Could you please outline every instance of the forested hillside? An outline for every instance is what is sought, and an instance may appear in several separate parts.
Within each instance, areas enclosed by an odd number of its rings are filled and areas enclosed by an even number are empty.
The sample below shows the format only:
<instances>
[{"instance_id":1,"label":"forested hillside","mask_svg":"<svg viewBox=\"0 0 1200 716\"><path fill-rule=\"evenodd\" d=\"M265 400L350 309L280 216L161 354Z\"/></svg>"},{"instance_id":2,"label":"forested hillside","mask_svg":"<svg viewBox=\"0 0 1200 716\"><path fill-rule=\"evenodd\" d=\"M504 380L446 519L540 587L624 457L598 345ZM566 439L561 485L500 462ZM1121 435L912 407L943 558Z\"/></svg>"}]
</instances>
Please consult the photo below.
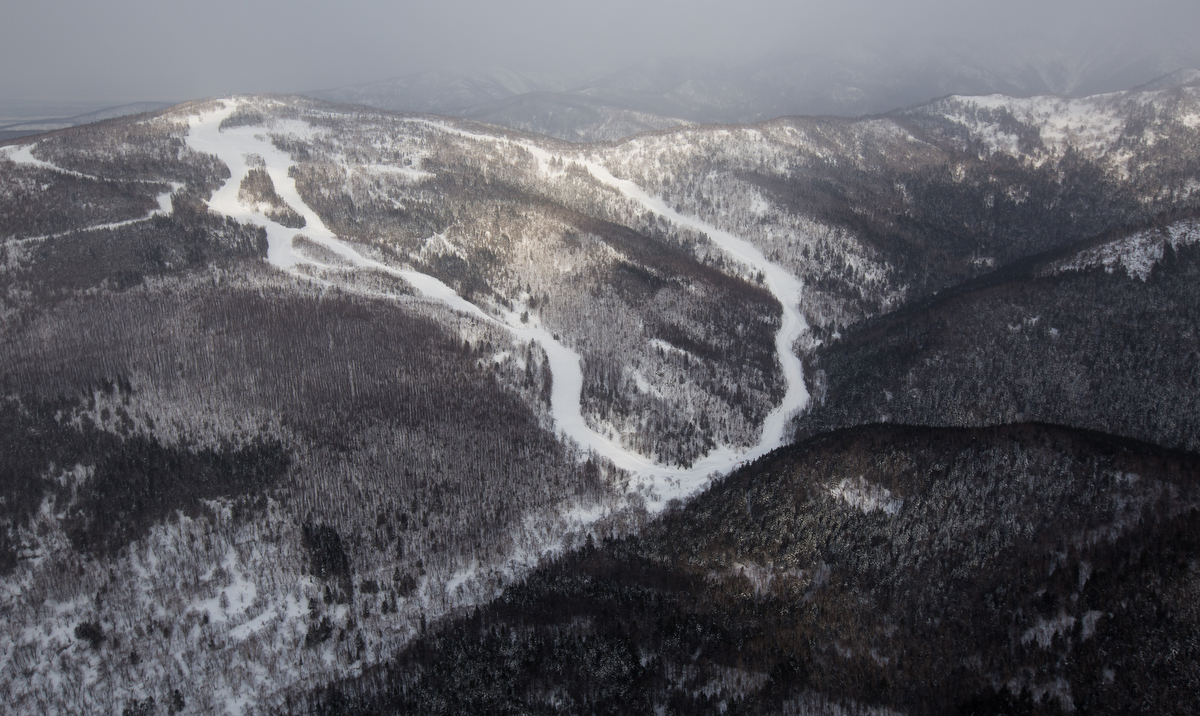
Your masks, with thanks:
<instances>
[{"instance_id":1,"label":"forested hillside","mask_svg":"<svg viewBox=\"0 0 1200 716\"><path fill-rule=\"evenodd\" d=\"M881 318L808 356L806 374L817 399L798 421L799 435L808 436L839 427L876 422L955 426L988 425L1034 420L1099 430L1193 451L1200 449L1200 334L1200 296L1195 288L1200 277L1200 233L1194 220L1185 220L1082 248L1058 260L1029 263L1007 281L981 280L976 288L968 284L946 297Z\"/></svg>"},{"instance_id":2,"label":"forested hillside","mask_svg":"<svg viewBox=\"0 0 1200 716\"><path fill-rule=\"evenodd\" d=\"M636 537L601 541L535 573L488 606L419 640L385 667L316 694L302 710L320 713L888 713L1186 713L1196 708L1197 549L1198 456L1098 434L1035 423L958 430L878 426L835 432L778 451L720 481L688 505L665 514Z\"/></svg>"},{"instance_id":3,"label":"forested hillside","mask_svg":"<svg viewBox=\"0 0 1200 716\"><path fill-rule=\"evenodd\" d=\"M203 101L0 144L0 695L14 712L293 712L316 708L432 712L786 712L892 709L908 712L1168 708L1191 695L1196 427L1200 87L1186 81L1082 100L955 97L875 118L785 117L745 126L677 126L610 143L576 144L462 120L341 106L300 97L262 96Z\"/></svg>"}]
</instances>

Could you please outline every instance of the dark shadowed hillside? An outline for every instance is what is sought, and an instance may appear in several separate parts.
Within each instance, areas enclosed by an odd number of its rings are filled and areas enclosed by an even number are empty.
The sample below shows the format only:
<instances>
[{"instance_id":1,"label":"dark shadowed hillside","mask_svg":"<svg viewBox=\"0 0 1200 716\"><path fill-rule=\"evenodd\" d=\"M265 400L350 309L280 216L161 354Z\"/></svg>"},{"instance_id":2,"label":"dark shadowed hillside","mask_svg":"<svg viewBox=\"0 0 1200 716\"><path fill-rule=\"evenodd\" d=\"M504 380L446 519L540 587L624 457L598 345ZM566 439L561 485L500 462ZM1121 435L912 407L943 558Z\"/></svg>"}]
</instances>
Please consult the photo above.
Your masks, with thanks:
<instances>
[{"instance_id":1,"label":"dark shadowed hillside","mask_svg":"<svg viewBox=\"0 0 1200 716\"><path fill-rule=\"evenodd\" d=\"M970 430L873 426L832 433L777 452L733 474L690 503L664 515L637 537L591 545L538 572L492 604L423 638L386 667L319 694L312 706L321 713L724 713L854 713L881 706L913 713L1189 712L1197 707L1200 610L1194 605L1200 537L1195 528L1200 458L1110 436L1036 424Z\"/></svg>"},{"instance_id":2,"label":"dark shadowed hillside","mask_svg":"<svg viewBox=\"0 0 1200 716\"><path fill-rule=\"evenodd\" d=\"M844 426L885 421L907 424L965 426L1036 420L1100 430L1190 450L1200 450L1200 296L1195 289L1200 275L1200 248L1193 219L1113 239L1073 252L1057 261L1026 265L1009 280L967 285L950 296L880 318L809 355L807 376L818 399L798 422L801 437Z\"/></svg>"}]
</instances>

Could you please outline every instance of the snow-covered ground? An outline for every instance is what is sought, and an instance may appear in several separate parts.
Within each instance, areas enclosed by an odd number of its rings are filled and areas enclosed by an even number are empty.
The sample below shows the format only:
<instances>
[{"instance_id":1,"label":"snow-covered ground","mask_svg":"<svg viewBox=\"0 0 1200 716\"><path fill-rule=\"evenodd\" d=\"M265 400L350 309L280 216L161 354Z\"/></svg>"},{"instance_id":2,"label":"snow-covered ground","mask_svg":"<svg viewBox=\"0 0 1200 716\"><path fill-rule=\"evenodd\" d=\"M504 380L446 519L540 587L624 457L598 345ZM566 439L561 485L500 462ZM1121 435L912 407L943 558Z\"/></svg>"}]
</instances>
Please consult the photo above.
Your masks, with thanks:
<instances>
[{"instance_id":1,"label":"snow-covered ground","mask_svg":"<svg viewBox=\"0 0 1200 716\"><path fill-rule=\"evenodd\" d=\"M0 154L17 164L42 169L54 171L82 178L98 180L98 177L59 167L51 163L35 158L31 152L35 144L17 145L0 148Z\"/></svg>"},{"instance_id":2,"label":"snow-covered ground","mask_svg":"<svg viewBox=\"0 0 1200 716\"><path fill-rule=\"evenodd\" d=\"M946 101L945 105L988 110L1006 110L1019 121L1037 129L1043 143L1052 151L1060 153L1070 146L1101 155L1112 147L1125 129L1125 118L1113 111L1113 105L1122 95L1102 95L1078 99L1043 96L1027 98L1014 98L1003 95L990 95L977 97L955 96ZM1004 131L993 123L976 120L965 113L949 113L984 140L992 151L1004 152L1014 156L1021 154L1017 137Z\"/></svg>"},{"instance_id":3,"label":"snow-covered ground","mask_svg":"<svg viewBox=\"0 0 1200 716\"><path fill-rule=\"evenodd\" d=\"M784 445L789 417L807 404L808 396L793 345L808 328L798 309L801 283L784 269L766 259L754 245L695 218L684 216L629 181L618 179L594 159L577 158L595 178L647 209L682 227L704 232L735 260L764 275L765 285L783 305L783 321L775 343L787 385L784 400L767 416L759 443L749 450L736 451L722 445L687 468L667 467L622 446L618 441L589 427L581 411L583 376L580 356L542 327L521 323L519 311L499 311L495 316L466 300L437 278L413 270L380 263L336 236L302 199L289 172L293 160L270 142L261 127L245 126L221 130L221 121L237 110L238 100L231 100L225 107L193 117L187 141L192 149L217 156L231 170L231 178L211 197L209 208L238 220L265 227L269 241L268 262L281 269L299 274L303 265L321 269L325 277L349 270L371 269L396 276L411 284L424 298L436 301L477 320L504 327L519 342L535 341L545 350L552 375L551 411L557 431L583 448L636 475L633 483L646 498L648 510L659 511L672 499L687 497L707 485L711 478ZM238 200L238 189L251 166L249 157L261 157L280 197L305 218L306 226L301 230L286 228ZM293 240L298 234L332 252L339 265L321 262L294 249ZM547 170L553 155L539 146L521 143ZM472 135L446 125L430 123L444 131L491 142L512 140ZM312 131L306 124L297 122L274 129L303 135Z\"/></svg>"},{"instance_id":4,"label":"snow-covered ground","mask_svg":"<svg viewBox=\"0 0 1200 716\"><path fill-rule=\"evenodd\" d=\"M1109 274L1120 268L1130 277L1145 281L1150 275L1155 265L1162 260L1166 243L1175 248L1200 241L1200 224L1194 220L1186 220L1174 224L1162 230L1151 230L1139 232L1124 238L1082 251L1075 255L1057 262L1048 267L1046 273L1055 274L1071 271L1081 271L1102 267Z\"/></svg>"},{"instance_id":5,"label":"snow-covered ground","mask_svg":"<svg viewBox=\"0 0 1200 716\"><path fill-rule=\"evenodd\" d=\"M976 96L951 96L930 105L930 109L963 126L991 151L1029 159L1037 166L1054 157L1062 157L1069 149L1095 160L1105 160L1122 178L1129 178L1130 162L1140 152L1173 135L1179 125L1194 129L1200 121L1200 89L1194 86L1162 91L1129 91L1079 98L1048 96L1017 98L1000 95ZM1021 146L1029 138L1036 138L1042 147Z\"/></svg>"},{"instance_id":6,"label":"snow-covered ground","mask_svg":"<svg viewBox=\"0 0 1200 716\"><path fill-rule=\"evenodd\" d=\"M829 488L830 495L867 514L873 511L881 511L891 516L896 515L903 506L904 499L895 497L887 488L869 483L862 475L855 479L844 479L837 485Z\"/></svg>"},{"instance_id":7,"label":"snow-covered ground","mask_svg":"<svg viewBox=\"0 0 1200 716\"><path fill-rule=\"evenodd\" d=\"M8 616L17 628L12 638L0 633L0 665L34 663L39 670L32 679L11 668L0 682L24 712L48 693L85 711L145 698L180 677L195 681L188 708L213 713L260 712L278 705L285 690L360 672L415 636L422 621L495 598L503 587L550 556L577 545L606 518L640 520L642 516L613 516L615 500L564 504L527 516L505 557L491 561L470 556L451 565L429 563L413 593L392 598L392 615L363 628L372 642L367 654L338 662L333 639L326 648L302 649L321 587L312 576L300 577L305 558L297 541L280 538L295 527L275 503L268 504L266 518L237 524L228 505L214 500L211 519L185 517L157 526L122 558L85 567L83 591L54 586L49 615L31 598L51 569L26 571L24 581L0 582L0 605L22 605ZM302 198L289 171L293 162L260 125L220 129L221 122L239 107L236 101L191 119L187 143L192 149L214 155L230 167L231 177L210 197L209 209L266 229L268 262L283 272L366 296L373 284L359 280L362 273L388 274L410 284L419 296L370 292L376 300L428 303L463 315L462 325L503 329L517 344L537 342L552 374L550 416L561 435L631 473L629 503L644 503L652 513L705 487L712 477L784 444L789 415L807 402L799 361L791 347L807 328L797 310L801 284L739 237L673 210L631 182L618 179L591 157L575 157L595 178L633 203L687 229L702 231L751 273L759 272L785 309L776 345L787 383L786 397L765 422L761 440L749 451L720 447L685 469L664 466L588 426L581 408L583 377L581 356L543 327L536 313L522 321L527 305L522 298L506 306L471 304L442 281L402 265L383 263L362 246L340 239ZM306 220L302 230L285 227L237 196L248 171L265 167L279 198ZM121 602L104 611L104 629L112 639L103 651L89 649L71 630L96 612L92 595L107 580L120 587L107 598ZM382 583L392 577L393 565L372 565L356 577ZM272 126L271 131L308 137L315 129L295 120ZM47 511L42 530L67 550L61 524ZM347 604L321 607L341 625L351 616ZM167 637L137 641L138 629L161 632L164 625L175 625ZM137 665L115 643L120 634L141 653ZM435 235L430 249L452 252L455 245ZM547 169L548 151L522 143ZM519 345L498 347L498 355L519 356ZM119 679L107 675L115 663L125 670ZM160 211L170 210L170 195L160 196ZM481 136L480 141L509 142L514 140ZM27 150L19 158L38 162ZM680 350L664 342L663 350Z\"/></svg>"}]
</instances>

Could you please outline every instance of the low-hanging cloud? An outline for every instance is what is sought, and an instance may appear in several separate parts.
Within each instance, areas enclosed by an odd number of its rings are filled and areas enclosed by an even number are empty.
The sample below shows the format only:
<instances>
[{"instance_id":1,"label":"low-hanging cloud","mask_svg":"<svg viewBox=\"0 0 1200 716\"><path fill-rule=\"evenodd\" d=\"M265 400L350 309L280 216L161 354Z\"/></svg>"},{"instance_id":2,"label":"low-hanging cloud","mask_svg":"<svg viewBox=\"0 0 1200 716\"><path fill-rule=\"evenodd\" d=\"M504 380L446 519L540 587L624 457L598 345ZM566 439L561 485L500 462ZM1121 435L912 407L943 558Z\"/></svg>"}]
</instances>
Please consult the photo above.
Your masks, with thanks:
<instances>
[{"instance_id":1,"label":"low-hanging cloud","mask_svg":"<svg viewBox=\"0 0 1200 716\"><path fill-rule=\"evenodd\" d=\"M1104 1L970 3L930 0L900 3L863 0L835 4L748 0L736 3L703 1L573 3L527 0L500 3L465 0L421 4L354 0L339 3L269 0L212 0L204 3L127 0L99 3L76 0L47 0L8 7L0 33L0 97L91 97L117 100L190 98L233 92L290 92L364 82L446 66L463 68L501 66L528 72L586 75L657 55L744 60L766 52L825 52L856 44L943 42L1011 44L1032 37L1043 47L1086 44L1100 38L1150 44L1166 36L1185 44L1200 31L1200 3L1178 0L1143 3Z\"/></svg>"}]
</instances>

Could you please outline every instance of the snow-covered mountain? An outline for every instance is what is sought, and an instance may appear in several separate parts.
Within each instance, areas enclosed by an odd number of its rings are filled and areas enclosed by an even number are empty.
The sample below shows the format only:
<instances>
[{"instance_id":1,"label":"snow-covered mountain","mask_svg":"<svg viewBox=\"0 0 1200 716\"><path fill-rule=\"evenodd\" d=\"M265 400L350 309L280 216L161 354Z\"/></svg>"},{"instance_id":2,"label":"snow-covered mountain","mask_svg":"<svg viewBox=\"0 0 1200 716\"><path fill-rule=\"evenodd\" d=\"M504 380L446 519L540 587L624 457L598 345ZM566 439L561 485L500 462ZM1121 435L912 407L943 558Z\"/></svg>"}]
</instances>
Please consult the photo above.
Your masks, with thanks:
<instances>
[{"instance_id":1,"label":"snow-covered mountain","mask_svg":"<svg viewBox=\"0 0 1200 716\"><path fill-rule=\"evenodd\" d=\"M451 114L571 141L613 140L641 131L689 123L744 123L791 115L857 116L883 113L951 94L1029 96L1052 94L1077 97L1120 91L1182 69L1200 67L1200 53L1188 38L1174 43L1166 39L1152 51L1133 41L1097 42L1071 50L1025 38L1010 38L1000 43L967 46L945 38L921 43L850 44L835 50L778 52L740 64L657 57L587 80L530 76L501 70L456 73L434 72L310 94L315 97L397 110Z\"/></svg>"},{"instance_id":2,"label":"snow-covered mountain","mask_svg":"<svg viewBox=\"0 0 1200 716\"><path fill-rule=\"evenodd\" d=\"M871 118L783 117L746 125L664 127L619 141L583 145L464 119L352 107L301 97L239 97L180 105L151 115L75 128L0 145L0 343L3 474L0 507L0 685L12 710L299 710L314 688L345 678L384 679L393 656L438 630L438 624L501 595L545 559L656 523L658 547L612 560L658 559L687 500L741 464L805 466L805 447L782 452L798 425L804 435L893 418L957 428L1052 418L1067 432L1020 432L1059 441L1011 475L1046 482L1091 471L1096 430L1147 441L1110 481L1157 510L1153 526L1187 513L1191 487L1155 452L1200 444L1190 409L1148 412L1195 385L1194 216L1200 209L1200 89L1186 73L1140 89L1087 98L956 96ZM799 475L786 500L726 488L702 514L744 521L744 536L707 552L694 525L683 532L696 574L665 571L663 585L781 579L772 615L829 603L866 604L837 540L880 546L866 520L910 519L904 505L941 505L937 484L856 444L828 477ZM860 614L848 606L843 626L805 636L826 686L857 653L856 679L901 654L843 641ZM819 484L822 543L772 542L758 499L799 510ZM721 662L743 698L770 683L815 698L790 670L772 678ZM1041 656L1009 663L984 652L968 683L1000 683ZM924 511L895 534L915 561L935 521ZM938 547L945 574L980 575L980 555ZM1168 303L1179 310L1153 326L1176 343L1150 346L1139 318ZM693 638L667 624L655 648L676 660ZM990 475L1025 454L991 433ZM1096 359L1087 327L1108 325L1119 346ZM908 709L916 696L880 688L863 698ZM632 93L663 90L646 74L618 80ZM1039 402L1029 386L1069 382L1072 389ZM968 460L966 442L916 461ZM1021 549L1002 558L1043 571L1042 557ZM1135 464L1156 471L1153 484L1123 477ZM1038 540L1068 539L1043 519ZM892 604L942 608L907 594ZM907 477L879 487L891 467ZM1016 685L1045 686L1021 670Z\"/></svg>"}]
</instances>

